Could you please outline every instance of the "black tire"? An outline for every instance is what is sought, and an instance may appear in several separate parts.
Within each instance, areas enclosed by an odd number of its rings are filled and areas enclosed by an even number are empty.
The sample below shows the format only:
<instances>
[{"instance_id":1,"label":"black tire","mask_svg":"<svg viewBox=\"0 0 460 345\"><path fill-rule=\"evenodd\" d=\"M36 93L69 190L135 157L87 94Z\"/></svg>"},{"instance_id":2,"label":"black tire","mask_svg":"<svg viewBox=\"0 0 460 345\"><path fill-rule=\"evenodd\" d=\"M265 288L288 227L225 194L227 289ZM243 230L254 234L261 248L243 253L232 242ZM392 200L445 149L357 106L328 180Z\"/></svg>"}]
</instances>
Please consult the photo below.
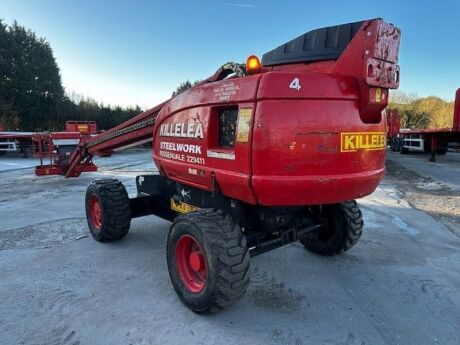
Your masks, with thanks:
<instances>
[{"instance_id":1,"label":"black tire","mask_svg":"<svg viewBox=\"0 0 460 345\"><path fill-rule=\"evenodd\" d=\"M448 148L446 147L442 147L440 148L435 152L439 155L443 155L447 154Z\"/></svg>"},{"instance_id":2,"label":"black tire","mask_svg":"<svg viewBox=\"0 0 460 345\"><path fill-rule=\"evenodd\" d=\"M245 237L239 225L229 216L223 216L222 212L208 209L189 213L176 218L170 229L167 241L167 261L169 273L173 286L179 298L188 308L197 313L213 313L228 307L237 301L245 292L249 283L249 275L250 259ZM206 264L206 277L201 291L192 292L184 283L179 272L177 247L182 237L190 237L197 242L204 253L203 258Z\"/></svg>"},{"instance_id":3,"label":"black tire","mask_svg":"<svg viewBox=\"0 0 460 345\"><path fill-rule=\"evenodd\" d=\"M129 198L126 190L122 183L115 179L102 179L93 181L87 188L85 201L86 211L86 216L91 234L95 240L102 242L108 242L118 240L124 237L129 232L131 218L130 215L130 207ZM97 219L92 203L99 202L99 211L100 217Z\"/></svg>"},{"instance_id":4,"label":"black tire","mask_svg":"<svg viewBox=\"0 0 460 345\"><path fill-rule=\"evenodd\" d=\"M6 151L0 151L0 156L7 154L6 153Z\"/></svg>"},{"instance_id":5,"label":"black tire","mask_svg":"<svg viewBox=\"0 0 460 345\"><path fill-rule=\"evenodd\" d=\"M400 154L405 154L409 151L408 150L407 148L404 148L404 139L400 139L399 142L399 150Z\"/></svg>"},{"instance_id":6,"label":"black tire","mask_svg":"<svg viewBox=\"0 0 460 345\"><path fill-rule=\"evenodd\" d=\"M324 217L327 221L328 225L327 229L321 230L316 238L303 240L301 242L308 251L325 256L330 256L342 253L353 247L358 241L361 236L364 223L362 218L362 214L356 202L355 200L343 202L339 204L327 205L323 207L323 213Z\"/></svg>"},{"instance_id":7,"label":"black tire","mask_svg":"<svg viewBox=\"0 0 460 345\"><path fill-rule=\"evenodd\" d=\"M430 153L431 151L431 141L427 140L425 140L424 142L423 149L424 147L424 152L426 153Z\"/></svg>"},{"instance_id":8,"label":"black tire","mask_svg":"<svg viewBox=\"0 0 460 345\"><path fill-rule=\"evenodd\" d=\"M390 138L390 149L393 153L395 150L395 140L394 138Z\"/></svg>"},{"instance_id":9,"label":"black tire","mask_svg":"<svg viewBox=\"0 0 460 345\"><path fill-rule=\"evenodd\" d=\"M62 175L65 175L66 174L69 167L69 161L68 159L64 159L60 164Z\"/></svg>"}]
</instances>

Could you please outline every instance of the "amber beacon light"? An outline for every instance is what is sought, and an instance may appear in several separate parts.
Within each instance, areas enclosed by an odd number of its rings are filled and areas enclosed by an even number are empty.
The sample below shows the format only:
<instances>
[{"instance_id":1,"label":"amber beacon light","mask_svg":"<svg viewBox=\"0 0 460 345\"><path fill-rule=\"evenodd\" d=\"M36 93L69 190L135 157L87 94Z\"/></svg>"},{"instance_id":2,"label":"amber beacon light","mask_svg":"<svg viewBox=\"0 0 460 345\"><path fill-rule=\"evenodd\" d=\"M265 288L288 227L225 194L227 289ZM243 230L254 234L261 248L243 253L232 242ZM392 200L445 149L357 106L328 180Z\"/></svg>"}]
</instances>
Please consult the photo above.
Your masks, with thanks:
<instances>
[{"instance_id":1,"label":"amber beacon light","mask_svg":"<svg viewBox=\"0 0 460 345\"><path fill-rule=\"evenodd\" d=\"M261 65L260 61L258 57L254 55L252 55L247 58L246 67L246 71L248 74L252 74L259 73L261 70Z\"/></svg>"}]
</instances>

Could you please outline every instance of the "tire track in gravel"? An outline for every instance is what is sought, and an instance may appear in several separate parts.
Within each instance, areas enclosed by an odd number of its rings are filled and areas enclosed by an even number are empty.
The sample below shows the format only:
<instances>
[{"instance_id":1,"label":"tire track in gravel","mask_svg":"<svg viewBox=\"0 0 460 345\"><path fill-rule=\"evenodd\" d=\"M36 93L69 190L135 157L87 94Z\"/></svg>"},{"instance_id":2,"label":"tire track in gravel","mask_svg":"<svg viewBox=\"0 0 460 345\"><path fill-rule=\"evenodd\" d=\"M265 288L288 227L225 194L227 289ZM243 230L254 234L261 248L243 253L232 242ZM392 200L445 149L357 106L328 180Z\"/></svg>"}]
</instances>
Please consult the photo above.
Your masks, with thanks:
<instances>
[{"instance_id":1,"label":"tire track in gravel","mask_svg":"<svg viewBox=\"0 0 460 345\"><path fill-rule=\"evenodd\" d=\"M77 237L88 234L88 226L85 218L70 218L66 219L55 220L27 226L21 228L2 231L0 231L0 250L13 249L36 249L51 248L61 244L76 240Z\"/></svg>"}]
</instances>

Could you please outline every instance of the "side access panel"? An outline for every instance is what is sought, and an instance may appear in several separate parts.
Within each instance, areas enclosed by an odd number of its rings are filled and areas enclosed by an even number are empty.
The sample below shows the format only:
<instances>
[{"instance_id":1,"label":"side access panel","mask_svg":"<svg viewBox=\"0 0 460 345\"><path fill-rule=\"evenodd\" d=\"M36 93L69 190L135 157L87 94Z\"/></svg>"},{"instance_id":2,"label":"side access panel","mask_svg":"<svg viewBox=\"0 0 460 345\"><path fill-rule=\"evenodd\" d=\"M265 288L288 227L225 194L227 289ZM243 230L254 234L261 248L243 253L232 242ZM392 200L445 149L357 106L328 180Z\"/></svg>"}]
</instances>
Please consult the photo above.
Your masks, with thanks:
<instances>
[{"instance_id":1,"label":"side access panel","mask_svg":"<svg viewBox=\"0 0 460 345\"><path fill-rule=\"evenodd\" d=\"M255 204L256 200L250 186L251 166L251 129L255 108L255 98L259 76L226 80L190 89L177 97L160 112L154 131L154 161L164 174L172 180L194 187L212 192L218 189L227 197L233 197L251 204Z\"/></svg>"}]
</instances>

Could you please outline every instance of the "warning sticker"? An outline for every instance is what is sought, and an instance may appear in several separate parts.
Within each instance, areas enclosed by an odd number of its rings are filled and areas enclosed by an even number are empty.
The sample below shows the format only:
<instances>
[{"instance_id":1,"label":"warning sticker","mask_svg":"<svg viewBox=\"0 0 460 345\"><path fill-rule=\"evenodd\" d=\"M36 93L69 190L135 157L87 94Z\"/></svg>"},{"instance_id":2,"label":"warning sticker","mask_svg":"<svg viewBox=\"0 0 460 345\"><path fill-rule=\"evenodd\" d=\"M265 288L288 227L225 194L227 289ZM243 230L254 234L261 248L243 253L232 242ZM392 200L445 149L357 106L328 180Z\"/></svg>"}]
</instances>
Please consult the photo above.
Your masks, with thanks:
<instances>
[{"instance_id":1,"label":"warning sticker","mask_svg":"<svg viewBox=\"0 0 460 345\"><path fill-rule=\"evenodd\" d=\"M183 202L177 202L173 199L171 197L171 209L177 212L182 213L189 213L201 209L197 207Z\"/></svg>"},{"instance_id":2,"label":"warning sticker","mask_svg":"<svg viewBox=\"0 0 460 345\"><path fill-rule=\"evenodd\" d=\"M88 125L79 125L81 124L77 125L78 131L83 134L86 134L87 133L89 128Z\"/></svg>"},{"instance_id":3,"label":"warning sticker","mask_svg":"<svg viewBox=\"0 0 460 345\"><path fill-rule=\"evenodd\" d=\"M224 152L211 150L207 150L207 156L211 158L225 159L230 160L235 160L235 153L233 152Z\"/></svg>"},{"instance_id":4,"label":"warning sticker","mask_svg":"<svg viewBox=\"0 0 460 345\"><path fill-rule=\"evenodd\" d=\"M248 142L249 131L250 127L250 122L252 110L252 108L241 108L239 111L238 121L237 134L237 142L245 143Z\"/></svg>"},{"instance_id":5,"label":"warning sticker","mask_svg":"<svg viewBox=\"0 0 460 345\"><path fill-rule=\"evenodd\" d=\"M217 99L220 101L229 101L231 97L235 96L239 90L240 88L237 84L236 86L233 82L229 82L224 84L223 84L213 90Z\"/></svg>"}]
</instances>

